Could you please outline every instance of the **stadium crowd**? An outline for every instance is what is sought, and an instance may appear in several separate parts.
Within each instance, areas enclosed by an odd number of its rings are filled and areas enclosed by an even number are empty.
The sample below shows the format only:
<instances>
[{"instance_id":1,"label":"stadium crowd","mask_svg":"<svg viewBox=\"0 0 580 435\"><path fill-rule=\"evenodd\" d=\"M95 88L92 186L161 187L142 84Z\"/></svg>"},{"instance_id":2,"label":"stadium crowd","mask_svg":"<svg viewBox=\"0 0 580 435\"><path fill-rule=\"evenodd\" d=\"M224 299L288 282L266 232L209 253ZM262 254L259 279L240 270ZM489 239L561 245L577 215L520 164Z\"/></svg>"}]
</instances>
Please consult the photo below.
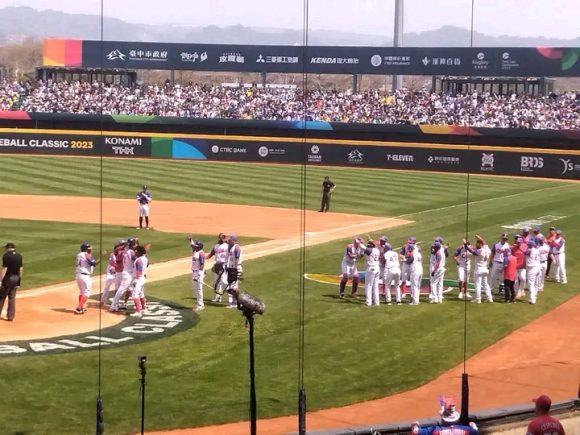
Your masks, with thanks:
<instances>
[{"instance_id":1,"label":"stadium crowd","mask_svg":"<svg viewBox=\"0 0 580 435\"><path fill-rule=\"evenodd\" d=\"M372 90L357 92L317 89L309 89L305 96L300 89L219 86L194 84L182 85L177 84L141 85L134 87L111 84L101 87L98 83L74 82L52 82L24 83L0 81L0 109L40 112L100 113L102 106L104 114L149 115L206 118L272 120L297 120L302 119L341 122L392 124L423 124L507 128L555 129L580 129L580 104L576 93L542 96L517 95L503 96L486 93L473 93L453 95L404 89L394 93Z\"/></svg>"}]
</instances>

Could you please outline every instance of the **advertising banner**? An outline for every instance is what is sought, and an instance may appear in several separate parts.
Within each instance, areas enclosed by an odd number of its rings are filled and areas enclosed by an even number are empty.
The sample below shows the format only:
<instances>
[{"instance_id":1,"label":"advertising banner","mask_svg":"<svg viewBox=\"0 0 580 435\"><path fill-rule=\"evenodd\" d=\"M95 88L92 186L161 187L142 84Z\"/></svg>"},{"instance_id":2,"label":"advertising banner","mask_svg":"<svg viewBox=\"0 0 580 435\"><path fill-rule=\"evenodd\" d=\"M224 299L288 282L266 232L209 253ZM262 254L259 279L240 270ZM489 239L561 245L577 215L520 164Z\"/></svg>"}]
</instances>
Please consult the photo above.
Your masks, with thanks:
<instances>
[{"instance_id":1,"label":"advertising banner","mask_svg":"<svg viewBox=\"0 0 580 435\"><path fill-rule=\"evenodd\" d=\"M215 44L193 44L171 43L45 39L43 57L45 66L79 67L88 68L176 70L244 72L312 73L331 74L379 74L485 76L530 76L571 77L580 76L580 47L561 48L555 47L484 47L480 48L454 47L386 47L294 46Z\"/></svg>"}]
</instances>

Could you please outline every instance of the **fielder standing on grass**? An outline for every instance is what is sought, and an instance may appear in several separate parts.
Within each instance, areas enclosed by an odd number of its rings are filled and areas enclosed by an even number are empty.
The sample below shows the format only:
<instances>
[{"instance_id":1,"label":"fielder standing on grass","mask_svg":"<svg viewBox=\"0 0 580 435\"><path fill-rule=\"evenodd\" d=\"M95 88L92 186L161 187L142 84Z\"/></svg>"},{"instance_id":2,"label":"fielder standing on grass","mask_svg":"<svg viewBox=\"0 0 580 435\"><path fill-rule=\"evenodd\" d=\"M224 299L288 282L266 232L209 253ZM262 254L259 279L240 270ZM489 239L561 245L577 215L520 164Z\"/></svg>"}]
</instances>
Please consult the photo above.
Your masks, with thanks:
<instances>
[{"instance_id":1,"label":"fielder standing on grass","mask_svg":"<svg viewBox=\"0 0 580 435\"><path fill-rule=\"evenodd\" d=\"M147 185L142 185L142 191L137 194L137 200L139 204L138 214L139 218L139 225L136 229L143 229L143 218L145 218L146 229L149 229L149 214L150 204L152 200L152 196L148 189Z\"/></svg>"},{"instance_id":2,"label":"fielder standing on grass","mask_svg":"<svg viewBox=\"0 0 580 435\"><path fill-rule=\"evenodd\" d=\"M136 259L134 265L134 280L135 284L132 290L132 297L136 311L130 316L137 317L142 317L142 315L147 313L146 308L146 300L144 290L146 279L146 274L149 262L146 254L147 254L146 248L142 246L137 246L135 249L135 253Z\"/></svg>"},{"instance_id":3,"label":"fielder standing on grass","mask_svg":"<svg viewBox=\"0 0 580 435\"><path fill-rule=\"evenodd\" d=\"M329 211L331 196L336 187L335 183L330 180L328 176L326 176L322 184L322 196L321 207L319 212L327 212Z\"/></svg>"},{"instance_id":4,"label":"fielder standing on grass","mask_svg":"<svg viewBox=\"0 0 580 435\"><path fill-rule=\"evenodd\" d=\"M203 249L204 245L201 241L197 241L192 240L191 234L188 234L187 239L189 242L192 252L192 261L191 265L192 275L192 285L194 296L196 299L196 304L195 311L200 311L205 309L203 297L204 273L204 269L206 257Z\"/></svg>"},{"instance_id":5,"label":"fielder standing on grass","mask_svg":"<svg viewBox=\"0 0 580 435\"><path fill-rule=\"evenodd\" d=\"M2 260L2 268L0 272L0 315L1 315L6 298L8 298L7 319L9 321L13 321L15 316L15 299L17 287L21 285L21 281L23 270L23 262L21 254L16 252L14 243L9 242L5 246L5 253Z\"/></svg>"}]
</instances>

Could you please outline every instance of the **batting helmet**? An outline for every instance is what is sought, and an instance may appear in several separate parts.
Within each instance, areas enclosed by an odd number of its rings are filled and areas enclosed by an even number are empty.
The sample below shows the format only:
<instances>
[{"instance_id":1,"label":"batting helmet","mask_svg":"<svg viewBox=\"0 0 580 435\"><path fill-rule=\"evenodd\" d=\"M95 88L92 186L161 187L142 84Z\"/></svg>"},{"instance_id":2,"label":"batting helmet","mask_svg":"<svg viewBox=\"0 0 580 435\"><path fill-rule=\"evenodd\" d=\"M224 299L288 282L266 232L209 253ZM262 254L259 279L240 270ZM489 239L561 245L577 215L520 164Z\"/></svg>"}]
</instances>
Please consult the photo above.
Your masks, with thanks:
<instances>
[{"instance_id":1,"label":"batting helmet","mask_svg":"<svg viewBox=\"0 0 580 435\"><path fill-rule=\"evenodd\" d=\"M143 190L147 190L148 188L148 186L147 185L143 185L142 188Z\"/></svg>"},{"instance_id":2,"label":"batting helmet","mask_svg":"<svg viewBox=\"0 0 580 435\"><path fill-rule=\"evenodd\" d=\"M123 239L120 239L119 241L118 239L114 246L115 248L121 246L125 245L126 243L127 242Z\"/></svg>"},{"instance_id":3,"label":"batting helmet","mask_svg":"<svg viewBox=\"0 0 580 435\"><path fill-rule=\"evenodd\" d=\"M83 242L80 246L80 251L83 252L87 252L88 250L92 248L91 244L87 242Z\"/></svg>"},{"instance_id":4,"label":"batting helmet","mask_svg":"<svg viewBox=\"0 0 580 435\"><path fill-rule=\"evenodd\" d=\"M146 250L145 247L141 246L137 246L135 250L135 252L137 256L141 256L146 254Z\"/></svg>"},{"instance_id":5,"label":"batting helmet","mask_svg":"<svg viewBox=\"0 0 580 435\"><path fill-rule=\"evenodd\" d=\"M203 249L204 245L202 241L197 240L193 242L194 247L199 250Z\"/></svg>"},{"instance_id":6,"label":"batting helmet","mask_svg":"<svg viewBox=\"0 0 580 435\"><path fill-rule=\"evenodd\" d=\"M127 240L127 244L131 247L138 245L139 241L137 237L129 237Z\"/></svg>"}]
</instances>

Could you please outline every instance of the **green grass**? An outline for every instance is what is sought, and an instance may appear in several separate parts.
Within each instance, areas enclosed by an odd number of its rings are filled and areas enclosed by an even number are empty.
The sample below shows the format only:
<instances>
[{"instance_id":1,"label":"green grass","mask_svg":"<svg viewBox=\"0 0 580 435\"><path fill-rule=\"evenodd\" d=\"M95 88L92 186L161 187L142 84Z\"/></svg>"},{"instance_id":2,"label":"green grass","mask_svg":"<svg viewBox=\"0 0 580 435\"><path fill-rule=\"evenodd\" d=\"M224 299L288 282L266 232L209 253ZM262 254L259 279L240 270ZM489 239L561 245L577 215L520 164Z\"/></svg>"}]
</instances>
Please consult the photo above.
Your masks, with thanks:
<instances>
[{"instance_id":1,"label":"green grass","mask_svg":"<svg viewBox=\"0 0 580 435\"><path fill-rule=\"evenodd\" d=\"M137 230L133 227L111 226L104 225L101 239L100 224L81 224L20 220L0 219L0 234L16 244L18 251L24 255L24 277L21 289L25 289L74 280L75 257L82 242L87 241L93 245L93 252L96 257L100 251L101 240L103 241L103 250L111 253L115 240L138 236L141 244L152 243L152 248L149 257L152 263L188 256L191 252L184 234L169 233L152 230L147 231ZM193 235L194 238L201 240L211 249L215 241L215 235ZM95 274L104 273L106 263L105 259L95 270ZM251 243L264 239L250 238L240 238L240 242Z\"/></svg>"},{"instance_id":2,"label":"green grass","mask_svg":"<svg viewBox=\"0 0 580 435\"><path fill-rule=\"evenodd\" d=\"M569 285L561 287L549 282L536 307L523 304L465 305L452 296L442 305L367 308L350 301L336 299L337 287L306 281L305 378L309 411L380 397L419 386L459 363L463 356L463 310L467 309L467 356L472 355L578 293L580 247L580 223L577 205L580 201L580 190L577 185L535 180L471 177L469 218L466 222L466 176L318 168L309 170L309 204L317 207L319 184L324 173L330 175L339 184L333 204L336 210L383 215L404 215L416 223L386 231L395 247L412 235L428 243L439 234L454 247L468 230L471 237L478 232L494 242L503 225L550 214L568 217L557 222L567 237ZM248 419L248 362L247 333L239 313L209 305L195 328L166 339L102 351L101 392L104 400L107 433L134 433L139 427L139 388L136 355L148 354L148 380L147 429L155 429L196 426ZM0 408L0 433L23 432L27 434L88 434L94 432L94 403L97 393L97 352L90 351L71 354L3 358L0 391L10 392L9 406ZM300 257L297 251L245 262L245 288L266 301L267 313L256 318L256 344L258 417L263 418L296 413L298 369L298 333ZM296 205L293 195L299 187L299 167L218 165L228 173L241 176L240 185L230 182L226 201L288 206ZM307 249L305 272L336 274L346 239ZM215 165L180 162L122 162L124 169L135 170L139 164L176 177L178 167L186 174L208 180ZM191 306L190 278L185 276L149 285L149 295ZM178 199L181 178L169 178L157 187L149 180L157 199ZM193 200L215 200L221 192L208 183L191 194ZM257 180L268 180L286 193L286 202L270 194L270 189L256 189ZM128 191L116 191L109 196L133 195L133 187ZM246 191L244 185L254 181L255 187ZM454 267L449 267L448 277L455 277ZM72 258L78 241L70 244ZM177 237L176 242L186 250L187 246ZM5 180L0 188L8 194ZM82 194L68 189L63 193ZM59 159L64 164L74 159Z\"/></svg>"},{"instance_id":3,"label":"green grass","mask_svg":"<svg viewBox=\"0 0 580 435\"><path fill-rule=\"evenodd\" d=\"M300 208L301 168L297 166L261 165L163 160L135 160L9 156L0 156L0 173L11 173L10 177L0 178L0 192L22 194L100 196L100 183L104 197L134 198L142 183L148 184L155 200L169 200L214 202ZM337 168L307 167L306 207L317 210L320 206L321 183L324 176L328 174L337 185L332 201L332 211L391 216L462 203L466 200L467 175L418 173ZM558 186L557 182L528 179L509 180L502 178L471 176L470 181L470 200L479 200L521 192Z\"/></svg>"}]
</instances>

